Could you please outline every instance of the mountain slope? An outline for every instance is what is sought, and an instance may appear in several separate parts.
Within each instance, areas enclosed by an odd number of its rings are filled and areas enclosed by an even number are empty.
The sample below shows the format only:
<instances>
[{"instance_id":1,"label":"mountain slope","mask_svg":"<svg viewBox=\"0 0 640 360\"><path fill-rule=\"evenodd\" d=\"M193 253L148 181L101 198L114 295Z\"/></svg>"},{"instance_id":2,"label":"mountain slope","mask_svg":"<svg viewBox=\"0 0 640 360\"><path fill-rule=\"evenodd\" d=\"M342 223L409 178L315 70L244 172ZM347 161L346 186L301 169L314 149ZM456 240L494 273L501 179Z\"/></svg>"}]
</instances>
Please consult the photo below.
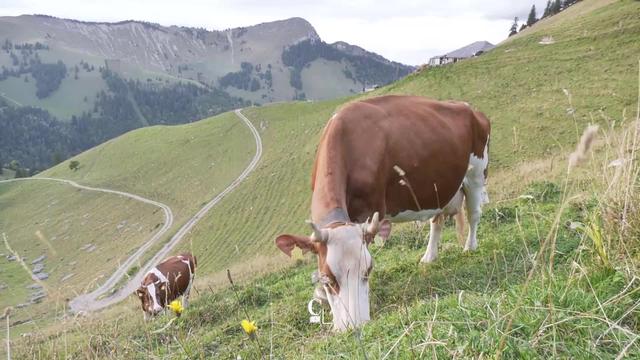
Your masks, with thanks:
<instances>
[{"instance_id":1,"label":"mountain slope","mask_svg":"<svg viewBox=\"0 0 640 360\"><path fill-rule=\"evenodd\" d=\"M297 18L220 31L161 25L135 21L112 23L94 23L35 15L26 15L15 17L0 17L0 108L13 107L12 116L4 116L0 109L0 129L5 136L0 136L1 160L8 162L15 160L32 172L41 170L62 160L132 129L148 125L185 123L250 104L297 99L326 99L356 93L373 84L386 84L408 74L414 69L345 43L330 45L324 43L306 20ZM34 138L52 139L44 149ZM295 58L304 58L306 62L302 63ZM50 118L56 123L51 129Z\"/></svg>"},{"instance_id":2,"label":"mountain slope","mask_svg":"<svg viewBox=\"0 0 640 360\"><path fill-rule=\"evenodd\" d=\"M115 23L93 23L42 16L26 16L0 18L0 34L12 44L41 44L43 49L35 50L44 62L61 61L71 67L82 61L97 67L106 66L123 77L144 80L158 78L163 81L190 80L210 86L218 86L220 78L230 73L242 71L242 63L252 64L253 68L249 75L260 83L260 89L253 90L229 86L229 91L246 99L259 102L290 100L296 95L289 84L289 71L281 62L282 49L306 40L316 42L321 41L311 24L300 18L295 18L222 31L210 31L202 29L169 26L133 21L126 21ZM390 61L361 49L355 53L351 45L342 42L336 49L352 56L362 58L372 63L380 63L389 67L384 71L394 71L398 68L400 73L394 79L407 74L411 67ZM361 90L364 79L359 79L350 87L337 94L319 94L320 98L334 97ZM11 54L20 55L18 49L9 48L0 57L0 63L11 70ZM43 104L14 94L10 85L2 88L7 96L35 106ZM344 78L343 72L336 72L323 81L333 82ZM352 62L345 62L343 69L359 65ZM266 79L268 69L270 78Z\"/></svg>"},{"instance_id":3,"label":"mountain slope","mask_svg":"<svg viewBox=\"0 0 640 360\"><path fill-rule=\"evenodd\" d=\"M157 207L117 196L76 189L70 186L53 182L25 180L20 183L0 183L0 243L4 232L12 248L25 258L30 270L32 261L42 255L46 256L46 271L50 276L44 283L48 296L39 304L17 309L13 314L14 318L29 323L17 328L22 332L47 324L65 311L64 303L77 294L91 290L103 282L119 264L160 229L166 220ZM176 126L154 126L134 131L74 157L79 163L77 170L70 170L68 160L38 176L70 179L80 184L129 192L169 205L173 214L173 226L151 250L157 250L209 199L219 193L239 175L251 160L256 146L250 142L251 133L234 114L229 113L191 124ZM32 284L28 274L20 265L2 257L0 261L0 285L7 285L0 292L0 306L12 306L29 301L30 291L25 287ZM150 256L150 252L127 272L131 277ZM5 248L2 253L10 255Z\"/></svg>"},{"instance_id":4,"label":"mountain slope","mask_svg":"<svg viewBox=\"0 0 640 360\"><path fill-rule=\"evenodd\" d=\"M78 329L38 340L37 348L46 356L62 352L67 340L78 345L74 353L78 357L97 351L86 331L107 343L98 356L128 356L132 351L160 357L228 356L257 357L269 350L279 357L349 357L420 356L461 357L497 356L501 340L505 338L504 358L614 357L625 350L630 358L638 355L637 286L632 275L625 273L628 262L638 257L617 258L614 269L603 266L590 239L570 229L576 221L588 222L595 200L585 196L569 204L554 229L553 224L561 202L566 160L585 124L595 120L604 128L634 109L637 97L638 51L634 41L640 36L639 2L621 1L587 12L578 20L561 12L543 34L533 32L501 45L486 55L442 68L428 69L371 94L404 93L468 100L491 119L493 125L489 179L490 203L482 220L480 252L463 255L447 232L441 259L433 266L419 267L415 264L423 251L425 231L411 224L395 226L389 244L373 250L376 265L371 277L373 320L362 332L333 335L308 322L306 307L312 292L308 277L314 265L304 261L293 267L239 286L237 295L230 290L210 292L206 282L226 281L225 268L232 268L233 274L254 277L263 269L292 265L273 246L274 235L282 232L307 233L310 170L320 131L332 113L350 98L324 102L283 104L247 109L245 113L261 131L265 148L260 168L197 227L182 248L195 251L201 263L198 285L202 297L163 333L154 333L165 325L167 317L145 326L138 313L134 298L99 320L88 320ZM527 273L536 263L533 257L548 234L556 233L556 266L547 267L527 281ZM604 170L596 165L576 174L574 194L589 194L601 178L593 176ZM242 333L238 321L248 316L257 321L262 348ZM538 44L541 37L550 34L562 45L554 48ZM31 350L31 343L21 350L26 354ZM514 313L513 328L506 327ZM574 7L591 6L587 1Z\"/></svg>"}]
</instances>

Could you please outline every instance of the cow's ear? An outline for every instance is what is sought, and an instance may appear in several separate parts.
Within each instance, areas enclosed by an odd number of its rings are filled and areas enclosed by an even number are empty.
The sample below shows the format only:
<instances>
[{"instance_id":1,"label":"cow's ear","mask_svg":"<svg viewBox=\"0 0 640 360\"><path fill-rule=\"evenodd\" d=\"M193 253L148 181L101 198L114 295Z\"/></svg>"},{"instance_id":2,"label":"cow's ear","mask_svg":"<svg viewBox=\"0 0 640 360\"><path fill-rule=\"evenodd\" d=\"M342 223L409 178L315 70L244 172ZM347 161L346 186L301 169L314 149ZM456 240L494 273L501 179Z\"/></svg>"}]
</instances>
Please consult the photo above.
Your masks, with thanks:
<instances>
[{"instance_id":1,"label":"cow's ear","mask_svg":"<svg viewBox=\"0 0 640 360\"><path fill-rule=\"evenodd\" d=\"M291 251L297 246L304 252L311 251L316 254L317 252L314 242L308 237L294 235L284 234L278 236L275 241L277 247L284 253L289 256L291 256Z\"/></svg>"},{"instance_id":2,"label":"cow's ear","mask_svg":"<svg viewBox=\"0 0 640 360\"><path fill-rule=\"evenodd\" d=\"M385 241L387 240L390 235L391 229L391 222L387 219L385 219L380 222L378 235Z\"/></svg>"}]
</instances>

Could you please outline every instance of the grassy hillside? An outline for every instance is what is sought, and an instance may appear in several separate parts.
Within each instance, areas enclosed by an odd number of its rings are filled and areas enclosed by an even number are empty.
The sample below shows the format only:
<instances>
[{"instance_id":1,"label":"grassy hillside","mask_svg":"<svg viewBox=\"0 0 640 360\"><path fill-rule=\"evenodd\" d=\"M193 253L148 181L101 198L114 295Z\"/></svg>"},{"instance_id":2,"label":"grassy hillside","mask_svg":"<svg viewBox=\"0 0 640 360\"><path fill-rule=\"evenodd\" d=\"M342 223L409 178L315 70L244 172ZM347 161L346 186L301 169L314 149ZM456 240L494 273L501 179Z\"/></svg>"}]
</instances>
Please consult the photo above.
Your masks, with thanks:
<instances>
[{"instance_id":1,"label":"grassy hillside","mask_svg":"<svg viewBox=\"0 0 640 360\"><path fill-rule=\"evenodd\" d=\"M73 180L83 184L116 189L141 195L165 203L171 207L177 219L182 219L195 213L207 199L211 198L237 177L252 158L255 148L248 128L232 113L227 113L194 123L177 126L157 126L135 130L83 153L40 174L45 177L58 177ZM68 166L70 160L80 161L80 168L76 171L70 170Z\"/></svg>"},{"instance_id":2,"label":"grassy hillside","mask_svg":"<svg viewBox=\"0 0 640 360\"><path fill-rule=\"evenodd\" d=\"M487 114L492 121L492 166L505 167L531 158L550 157L571 148L585 124L592 122L604 125L610 118L622 116L624 110L630 112L636 106L638 58L640 54L637 38L640 34L640 22L637 16L640 4L632 1L619 1L578 18L572 16L584 6L590 6L590 0L541 24L542 30L536 31L537 24L527 33L506 42L483 56L448 67L431 68L386 87L376 94L392 93L424 95L442 99L463 99ZM539 42L545 36L552 36L556 43L542 46Z\"/></svg>"},{"instance_id":3,"label":"grassy hillside","mask_svg":"<svg viewBox=\"0 0 640 360\"><path fill-rule=\"evenodd\" d=\"M554 277L537 276L528 285L524 285L527 274L532 268L532 258L542 243L537 231L546 231L551 225L561 195L557 184L537 182L526 191L534 200L521 199L500 207L501 215L485 216L481 232L481 248L477 253L466 255L449 241L438 263L420 267L416 263L424 251L425 228L413 227L395 233L384 247L372 247L376 265L372 279L372 321L359 333L332 334L327 327L308 323L307 303L312 291L308 276L316 265L305 262L240 286L237 295L229 289L212 293L206 288L200 288L202 295L192 309L165 330L157 333L170 320L170 315L145 324L139 315L127 320L121 311L107 320L91 320L91 338L71 330L66 337L59 336L43 345L37 337L23 349L47 358L57 352L48 346L61 349L63 338L81 346L76 350L68 350L71 356L121 357L232 358L258 358L272 354L278 358L368 357L373 358L475 357L481 354L495 354L510 315L515 309L513 331L507 339L506 358L547 358L555 356L563 358L607 358L616 355L637 331L637 313L624 314L638 299L637 292L627 288L624 277L614 271L593 265L585 275L570 264L576 260L582 266L590 265L590 251L585 240L575 231L562 227L557 235L558 249ZM239 321L248 317L258 323L258 341L251 340L240 330ZM577 205L563 215L563 221L580 219L581 211ZM621 328L613 327L604 319L615 319ZM447 231L444 238L454 239L453 232ZM239 309L237 298L244 305ZM122 323L116 332L115 323ZM629 353L636 354L637 346Z\"/></svg>"},{"instance_id":4,"label":"grassy hillside","mask_svg":"<svg viewBox=\"0 0 640 360\"><path fill-rule=\"evenodd\" d=\"M344 101L289 103L243 111L261 131L265 149L259 168L199 224L182 246L193 250L199 257L198 299L185 315L167 327L168 316L144 325L134 299L96 318L58 328L20 343L21 355L89 357L194 357L256 358L269 353L279 358L368 357L418 358L422 357L601 358L640 357L637 269L638 212L633 205L637 199L637 167L607 167L613 158L637 156L623 131L636 116L640 27L640 3L634 1L598 2L585 1L523 33L481 57L445 67L426 70L371 94L399 93L463 99L486 113L493 123L489 183L491 203L486 209L480 228L480 251L463 255L448 229L439 261L426 267L415 264L424 250L425 229L410 223L395 227L386 246L372 249L376 265L371 277L373 321L359 333L331 334L325 327L309 324L306 306L312 294L309 278L314 260L289 261L272 245L275 235L282 232L308 232L304 222L308 215L311 165L320 130L331 115ZM565 178L566 160L587 123L599 123L604 130L594 161ZM230 268L237 277L258 277L240 285L237 296L229 289L214 291L205 283L224 284L224 268ZM258 322L258 342L247 338L237 323L247 317ZM553 36L556 44L538 45L541 36ZM262 270L295 265L258 278ZM578 221L592 230L589 236L575 228Z\"/></svg>"},{"instance_id":5,"label":"grassy hillside","mask_svg":"<svg viewBox=\"0 0 640 360\"><path fill-rule=\"evenodd\" d=\"M563 166L558 164L573 148L585 125L593 122L609 128L614 118L620 120L625 112L628 120L636 106L639 47L630 45L640 36L640 20L632 14L640 12L640 3L625 0L596 10L576 23L565 12L544 33L552 34L558 43L551 45L539 45L540 34L536 33L511 41L480 57L451 66L431 68L374 92L371 96L393 93L422 95L442 99L463 99L485 113L492 121L490 180L489 190L491 198L497 201L519 195L530 180L540 180L563 171ZM317 142L322 128L331 115L346 99L335 101L276 105L245 110L247 115L262 132L265 150L261 166L251 178L220 204L193 234L193 243L203 259L212 270L221 270L236 259L230 259L227 255L243 256L277 254L272 241L279 232L307 230L303 221L308 217L310 193L310 172ZM230 244L221 253L217 243Z\"/></svg>"},{"instance_id":6,"label":"grassy hillside","mask_svg":"<svg viewBox=\"0 0 640 360\"><path fill-rule=\"evenodd\" d=\"M113 195L77 189L68 185L44 181L0 184L0 254L0 283L5 286L0 292L0 306L5 307L29 302L31 295L37 291L26 289L35 282L27 271L31 271L35 266L31 262L40 256L45 255L43 272L48 274L50 278L38 283L43 286L48 296L39 304L17 309L14 313L14 320L50 320L65 306L66 298L93 288L104 276L109 275L116 266L153 234L164 220L162 213L156 207L133 200ZM7 257L15 254L24 257L27 270L17 261L9 261ZM33 327L32 323L15 330L22 332ZM4 243L3 233L6 237L8 244Z\"/></svg>"},{"instance_id":7,"label":"grassy hillside","mask_svg":"<svg viewBox=\"0 0 640 360\"><path fill-rule=\"evenodd\" d=\"M68 185L42 181L0 184L0 235L5 232L14 250L26 257L28 268L32 268L31 261L41 255L47 255L45 271L51 276L43 283L51 295L40 305L17 310L14 317L20 320L31 319L43 327L71 297L95 286L135 249L150 238L164 220L161 211L156 207L111 195L78 190ZM171 127L152 127L134 131L75 157L81 163L77 172L69 169L68 160L38 176L71 179L81 184L130 192L165 203L171 207L175 218L174 226L167 236L174 232L207 201L223 189L240 174L253 155L255 148L249 131L234 114L230 113L191 124ZM29 301L30 291L25 287L33 283L28 274L19 264L1 258L0 263L0 283L8 285L7 289L0 290L0 306L15 305ZM92 251L85 248L88 244L97 246ZM75 274L71 278L61 281L68 274ZM28 331L23 326L15 332ZM5 255L10 254L1 246Z\"/></svg>"},{"instance_id":8,"label":"grassy hillside","mask_svg":"<svg viewBox=\"0 0 640 360\"><path fill-rule=\"evenodd\" d=\"M64 121L69 121L73 115L79 116L84 112L92 112L96 94L103 90L106 91L107 87L99 72L95 71L91 72L81 71L78 80L74 79L72 75L62 80L61 87L48 97L40 100L36 95L36 81L29 75L24 75L18 78L12 77L0 82L0 92L9 98L12 104L20 106L32 106L42 108L47 110L58 119ZM26 76L28 78L28 82L23 81Z\"/></svg>"}]
</instances>

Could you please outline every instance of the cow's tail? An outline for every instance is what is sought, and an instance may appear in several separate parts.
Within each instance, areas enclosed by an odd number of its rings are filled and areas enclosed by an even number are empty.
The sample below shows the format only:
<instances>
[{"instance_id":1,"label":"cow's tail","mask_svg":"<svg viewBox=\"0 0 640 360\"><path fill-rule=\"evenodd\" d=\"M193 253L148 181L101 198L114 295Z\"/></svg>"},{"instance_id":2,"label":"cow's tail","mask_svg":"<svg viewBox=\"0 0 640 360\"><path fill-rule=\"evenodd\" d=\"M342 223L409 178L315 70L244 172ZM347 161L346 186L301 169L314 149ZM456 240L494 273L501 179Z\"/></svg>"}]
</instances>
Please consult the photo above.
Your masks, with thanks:
<instances>
[{"instance_id":1,"label":"cow's tail","mask_svg":"<svg viewBox=\"0 0 640 360\"><path fill-rule=\"evenodd\" d=\"M456 228L456 231L458 239L460 245L464 247L465 243L465 223L464 206L461 206L461 207L458 211L454 216Z\"/></svg>"}]
</instances>

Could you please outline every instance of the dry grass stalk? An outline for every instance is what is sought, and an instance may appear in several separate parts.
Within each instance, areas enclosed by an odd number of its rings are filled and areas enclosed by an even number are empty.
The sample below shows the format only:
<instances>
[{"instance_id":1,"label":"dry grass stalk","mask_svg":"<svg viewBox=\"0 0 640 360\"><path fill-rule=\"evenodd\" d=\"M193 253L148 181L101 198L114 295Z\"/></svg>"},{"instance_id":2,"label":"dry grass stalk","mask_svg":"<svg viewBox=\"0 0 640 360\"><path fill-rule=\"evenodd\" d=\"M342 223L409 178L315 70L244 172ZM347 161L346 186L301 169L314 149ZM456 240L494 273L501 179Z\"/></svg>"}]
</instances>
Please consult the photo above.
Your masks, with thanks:
<instances>
[{"instance_id":1,"label":"dry grass stalk","mask_svg":"<svg viewBox=\"0 0 640 360\"><path fill-rule=\"evenodd\" d=\"M590 150L595 140L599 127L596 125L589 125L584 131L578 143L574 152L570 154L569 159L569 166L568 164L569 171L574 168L587 159Z\"/></svg>"}]
</instances>

